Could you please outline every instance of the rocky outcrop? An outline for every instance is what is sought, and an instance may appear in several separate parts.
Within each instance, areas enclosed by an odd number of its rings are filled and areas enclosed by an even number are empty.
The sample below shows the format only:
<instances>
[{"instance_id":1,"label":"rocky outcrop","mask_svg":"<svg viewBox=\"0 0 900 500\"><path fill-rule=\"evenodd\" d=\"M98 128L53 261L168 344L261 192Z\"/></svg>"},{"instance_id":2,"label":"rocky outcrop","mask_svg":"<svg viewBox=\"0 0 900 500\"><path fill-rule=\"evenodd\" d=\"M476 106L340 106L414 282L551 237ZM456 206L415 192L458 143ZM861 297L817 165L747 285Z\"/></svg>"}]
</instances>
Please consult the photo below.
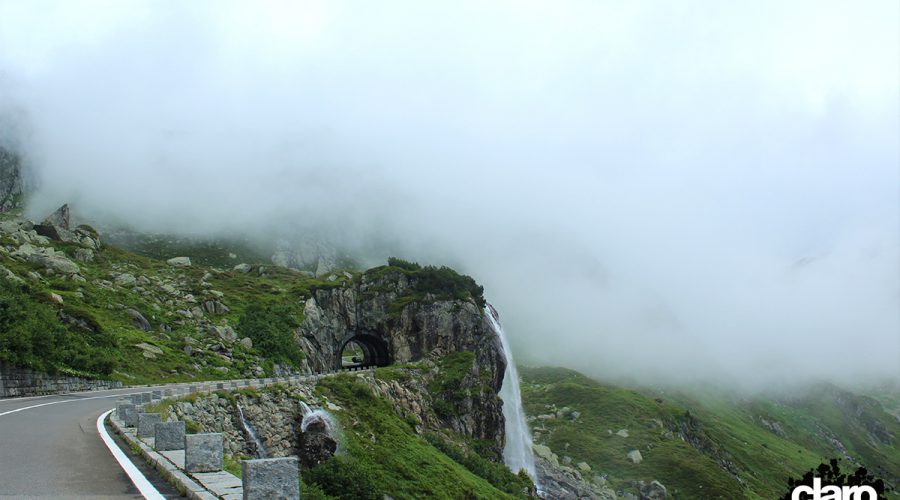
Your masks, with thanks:
<instances>
[{"instance_id":1,"label":"rocky outcrop","mask_svg":"<svg viewBox=\"0 0 900 500\"><path fill-rule=\"evenodd\" d=\"M341 348L351 341L361 344L366 354L366 363L384 365L428 360L432 369L424 370L419 381L412 380L375 388L383 395L401 394L413 408L429 407L444 426L466 436L495 442L498 457L504 442L502 402L497 395L501 387L506 364L502 347L483 310L472 300L439 300L434 295L417 293L415 277L391 268L377 268L353 280L347 280L334 287L316 290L306 301L303 321L296 333L297 341L306 353L308 369L319 372L341 368ZM442 387L442 358L455 353L472 353L456 370L452 391ZM426 400L416 395L431 394Z\"/></svg>"},{"instance_id":2,"label":"rocky outcrop","mask_svg":"<svg viewBox=\"0 0 900 500\"><path fill-rule=\"evenodd\" d=\"M4 149L0 148L0 212L5 212L15 208L19 208L21 204L21 197L24 191L24 187L19 158L15 155Z\"/></svg>"}]
</instances>

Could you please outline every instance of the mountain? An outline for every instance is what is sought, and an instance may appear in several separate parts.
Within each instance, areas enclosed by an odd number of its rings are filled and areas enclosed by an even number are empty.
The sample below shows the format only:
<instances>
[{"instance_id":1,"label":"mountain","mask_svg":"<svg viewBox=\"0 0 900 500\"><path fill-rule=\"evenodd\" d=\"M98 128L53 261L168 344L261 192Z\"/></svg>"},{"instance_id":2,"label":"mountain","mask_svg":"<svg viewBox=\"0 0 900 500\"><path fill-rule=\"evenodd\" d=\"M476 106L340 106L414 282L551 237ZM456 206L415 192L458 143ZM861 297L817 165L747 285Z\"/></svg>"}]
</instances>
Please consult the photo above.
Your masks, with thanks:
<instances>
[{"instance_id":1,"label":"mountain","mask_svg":"<svg viewBox=\"0 0 900 500\"><path fill-rule=\"evenodd\" d=\"M779 395L765 394L741 396L718 390L669 390L623 387L593 380L575 371L561 368L531 367L520 369L524 404L529 415L540 466L569 465L569 490L596 484L607 485L623 495L653 498L650 486L654 481L664 487L669 498L780 498L787 490L787 481L832 458L840 458L847 469L863 466L895 488L900 482L900 420L874 398L826 383L814 384ZM580 472L574 480L572 470ZM890 498L900 497L895 491Z\"/></svg>"}]
</instances>

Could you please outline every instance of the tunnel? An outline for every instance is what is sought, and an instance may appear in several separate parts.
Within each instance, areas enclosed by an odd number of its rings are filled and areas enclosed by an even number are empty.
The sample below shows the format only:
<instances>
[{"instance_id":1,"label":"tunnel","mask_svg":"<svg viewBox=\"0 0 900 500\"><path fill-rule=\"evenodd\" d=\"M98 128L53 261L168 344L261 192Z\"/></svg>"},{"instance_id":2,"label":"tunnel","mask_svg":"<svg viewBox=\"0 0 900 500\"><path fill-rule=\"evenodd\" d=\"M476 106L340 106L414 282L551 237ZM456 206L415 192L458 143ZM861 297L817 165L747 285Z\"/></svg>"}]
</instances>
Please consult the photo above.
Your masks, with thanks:
<instances>
[{"instance_id":1,"label":"tunnel","mask_svg":"<svg viewBox=\"0 0 900 500\"><path fill-rule=\"evenodd\" d=\"M342 341L336 357L335 364L336 369L345 369L361 367L380 366L387 366L391 362L386 343L381 339L373 335L364 333L357 333L349 336Z\"/></svg>"}]
</instances>

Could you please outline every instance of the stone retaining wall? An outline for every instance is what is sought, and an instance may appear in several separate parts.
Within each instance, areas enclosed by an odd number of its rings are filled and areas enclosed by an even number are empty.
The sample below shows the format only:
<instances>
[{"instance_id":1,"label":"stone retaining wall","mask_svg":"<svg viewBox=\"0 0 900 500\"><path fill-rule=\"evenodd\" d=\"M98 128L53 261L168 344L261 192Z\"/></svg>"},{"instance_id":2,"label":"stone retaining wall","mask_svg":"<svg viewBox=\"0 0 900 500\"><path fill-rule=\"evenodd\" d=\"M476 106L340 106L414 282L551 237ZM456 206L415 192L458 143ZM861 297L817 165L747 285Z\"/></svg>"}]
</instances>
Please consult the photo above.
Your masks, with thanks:
<instances>
[{"instance_id":1,"label":"stone retaining wall","mask_svg":"<svg viewBox=\"0 0 900 500\"><path fill-rule=\"evenodd\" d=\"M46 395L50 394L118 388L122 387L122 383L104 380L94 380L61 375L50 375L25 368L13 367L0 362L0 398Z\"/></svg>"}]
</instances>

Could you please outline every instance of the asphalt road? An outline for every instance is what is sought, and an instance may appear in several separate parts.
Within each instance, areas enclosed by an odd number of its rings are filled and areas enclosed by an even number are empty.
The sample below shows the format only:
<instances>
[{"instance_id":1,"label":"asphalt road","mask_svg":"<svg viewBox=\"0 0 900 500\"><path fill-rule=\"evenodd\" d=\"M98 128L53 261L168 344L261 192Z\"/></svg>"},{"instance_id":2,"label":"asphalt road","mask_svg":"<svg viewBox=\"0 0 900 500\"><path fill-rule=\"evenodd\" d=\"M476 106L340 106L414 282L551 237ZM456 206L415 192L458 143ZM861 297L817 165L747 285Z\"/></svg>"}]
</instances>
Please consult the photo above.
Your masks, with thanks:
<instances>
[{"instance_id":1,"label":"asphalt road","mask_svg":"<svg viewBox=\"0 0 900 500\"><path fill-rule=\"evenodd\" d=\"M115 406L116 398L124 394L143 392L148 389L122 389L28 398L0 399L0 497L61 498L143 498L102 441L97 428L97 419L101 414ZM166 497L172 496L173 491L139 459L135 463ZM17 409L22 411L5 413Z\"/></svg>"}]
</instances>

